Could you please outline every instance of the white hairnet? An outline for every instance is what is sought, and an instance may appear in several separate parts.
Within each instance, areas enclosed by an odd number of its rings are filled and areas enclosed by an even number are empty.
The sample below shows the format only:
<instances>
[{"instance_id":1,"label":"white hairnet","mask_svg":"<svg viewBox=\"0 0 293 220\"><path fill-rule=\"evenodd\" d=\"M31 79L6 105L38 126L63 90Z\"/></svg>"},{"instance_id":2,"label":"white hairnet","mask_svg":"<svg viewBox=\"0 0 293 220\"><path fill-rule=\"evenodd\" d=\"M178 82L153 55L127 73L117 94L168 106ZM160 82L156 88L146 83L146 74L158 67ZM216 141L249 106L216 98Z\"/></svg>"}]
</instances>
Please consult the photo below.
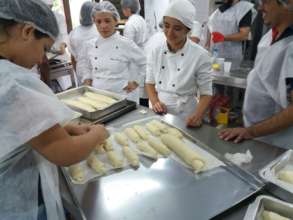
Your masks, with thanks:
<instances>
[{"instance_id":1,"label":"white hairnet","mask_svg":"<svg viewBox=\"0 0 293 220\"><path fill-rule=\"evenodd\" d=\"M195 9L193 5L187 0L178 0L171 3L164 14L164 16L166 16L174 18L178 20L184 24L184 25L190 29L192 29L193 23L196 17Z\"/></svg>"},{"instance_id":2,"label":"white hairnet","mask_svg":"<svg viewBox=\"0 0 293 220\"><path fill-rule=\"evenodd\" d=\"M57 23L55 16L49 7L40 0L0 0L0 18L9 20L13 20L20 23L25 23L33 25L36 29L45 34L47 34L53 39L57 38L59 31Z\"/></svg>"},{"instance_id":3,"label":"white hairnet","mask_svg":"<svg viewBox=\"0 0 293 220\"><path fill-rule=\"evenodd\" d=\"M93 17L97 14L95 13L102 12L106 12L111 13L116 20L120 20L120 16L117 9L116 8L111 2L107 1L104 1L96 4L95 5L92 11L92 15Z\"/></svg>"},{"instance_id":4,"label":"white hairnet","mask_svg":"<svg viewBox=\"0 0 293 220\"><path fill-rule=\"evenodd\" d=\"M138 12L142 9L141 8L139 0L121 0L121 7L124 8L130 8L131 12L134 13L140 13Z\"/></svg>"},{"instance_id":5,"label":"white hairnet","mask_svg":"<svg viewBox=\"0 0 293 220\"><path fill-rule=\"evenodd\" d=\"M80 24L84 26L88 26L93 24L93 22L92 18L91 13L95 4L95 3L88 1L86 2L84 2L81 8L80 13Z\"/></svg>"}]
</instances>

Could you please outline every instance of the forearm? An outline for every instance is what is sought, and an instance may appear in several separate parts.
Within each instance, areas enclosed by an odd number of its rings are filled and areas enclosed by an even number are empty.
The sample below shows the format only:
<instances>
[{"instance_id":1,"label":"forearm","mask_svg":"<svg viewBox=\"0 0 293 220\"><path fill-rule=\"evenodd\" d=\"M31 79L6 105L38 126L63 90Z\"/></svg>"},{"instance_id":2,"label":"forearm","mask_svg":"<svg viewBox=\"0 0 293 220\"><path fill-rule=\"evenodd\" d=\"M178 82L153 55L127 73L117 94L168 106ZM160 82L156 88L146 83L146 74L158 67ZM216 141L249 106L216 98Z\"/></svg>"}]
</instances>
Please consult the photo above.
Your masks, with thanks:
<instances>
[{"instance_id":1,"label":"forearm","mask_svg":"<svg viewBox=\"0 0 293 220\"><path fill-rule=\"evenodd\" d=\"M250 32L250 28L248 27L244 27L239 29L241 30L237 33L232 34L224 36L225 41L233 41L235 42L248 40L249 32Z\"/></svg>"},{"instance_id":2,"label":"forearm","mask_svg":"<svg viewBox=\"0 0 293 220\"><path fill-rule=\"evenodd\" d=\"M247 128L250 134L254 137L258 137L267 135L275 133L287 128L291 126L293 126L293 105L291 105L285 109L272 117L259 123Z\"/></svg>"},{"instance_id":3,"label":"forearm","mask_svg":"<svg viewBox=\"0 0 293 220\"><path fill-rule=\"evenodd\" d=\"M201 95L203 96L200 96L200 99L196 107L196 108L195 112L198 116L203 117L209 106L210 102L212 98L212 96L205 95Z\"/></svg>"},{"instance_id":4,"label":"forearm","mask_svg":"<svg viewBox=\"0 0 293 220\"><path fill-rule=\"evenodd\" d=\"M146 83L145 86L148 96L152 104L152 105L159 101L158 95L154 84L150 84Z\"/></svg>"}]
</instances>

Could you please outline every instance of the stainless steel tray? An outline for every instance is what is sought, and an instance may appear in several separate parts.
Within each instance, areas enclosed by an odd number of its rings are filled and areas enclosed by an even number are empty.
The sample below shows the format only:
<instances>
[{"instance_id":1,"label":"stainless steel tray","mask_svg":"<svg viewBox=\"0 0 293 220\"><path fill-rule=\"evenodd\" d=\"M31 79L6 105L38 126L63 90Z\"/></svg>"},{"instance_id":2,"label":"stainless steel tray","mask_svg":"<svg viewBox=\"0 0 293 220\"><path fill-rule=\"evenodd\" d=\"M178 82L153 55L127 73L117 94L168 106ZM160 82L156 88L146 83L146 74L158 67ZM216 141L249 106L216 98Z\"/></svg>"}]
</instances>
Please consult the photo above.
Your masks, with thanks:
<instances>
[{"instance_id":1,"label":"stainless steel tray","mask_svg":"<svg viewBox=\"0 0 293 220\"><path fill-rule=\"evenodd\" d=\"M272 193L274 195L286 201L293 203L293 185L291 184L287 184L277 179L276 174L289 164L293 165L293 152L292 150L288 150L263 168L259 172L260 177L267 183L266 187L268 191Z\"/></svg>"},{"instance_id":2,"label":"stainless steel tray","mask_svg":"<svg viewBox=\"0 0 293 220\"><path fill-rule=\"evenodd\" d=\"M265 210L273 212L287 218L293 219L293 204L287 203L272 197L266 196L260 196L256 198L255 202L250 205L247 210L244 220L263 220L262 216L261 216L263 211Z\"/></svg>"},{"instance_id":3,"label":"stainless steel tray","mask_svg":"<svg viewBox=\"0 0 293 220\"><path fill-rule=\"evenodd\" d=\"M64 92L57 94L58 99L67 99L76 98L89 91L92 92L99 94L105 95L109 97L113 98L117 100L117 102L101 110L99 110L92 112L83 111L83 110L69 106L72 109L81 113L83 117L89 120L94 121L92 120L97 120L104 117L105 116L115 112L127 106L127 100L123 97L117 94L107 91L101 90L88 86L82 86L80 87L68 90Z\"/></svg>"},{"instance_id":4,"label":"stainless steel tray","mask_svg":"<svg viewBox=\"0 0 293 220\"><path fill-rule=\"evenodd\" d=\"M159 219L160 220L176 220L180 219L189 220L208 220L231 208L259 191L263 188L263 184L258 179L234 165L205 145L185 132L175 124L161 116L159 119L168 124L181 130L184 136L201 146L205 150L212 154L225 163L226 166L221 166L216 168L199 174L195 174L190 170L170 158L161 158L155 162L149 160L145 158L140 158L141 164L140 168L136 170L126 170L106 177L102 177L93 182L82 185L74 185L69 182L72 194L75 198L84 214L88 220L112 220L116 219L139 220ZM147 120L158 119L156 116L144 119ZM137 121L143 123L142 119Z\"/></svg>"}]
</instances>

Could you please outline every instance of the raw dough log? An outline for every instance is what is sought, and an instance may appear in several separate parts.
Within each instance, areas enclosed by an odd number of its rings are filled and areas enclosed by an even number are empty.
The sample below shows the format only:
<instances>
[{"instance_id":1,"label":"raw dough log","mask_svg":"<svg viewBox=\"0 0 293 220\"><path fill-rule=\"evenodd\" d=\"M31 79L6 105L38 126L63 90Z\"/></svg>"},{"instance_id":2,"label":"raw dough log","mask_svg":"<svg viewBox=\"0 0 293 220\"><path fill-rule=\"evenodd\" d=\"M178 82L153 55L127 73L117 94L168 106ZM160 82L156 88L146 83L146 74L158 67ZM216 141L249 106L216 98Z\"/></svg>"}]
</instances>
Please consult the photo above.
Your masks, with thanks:
<instances>
[{"instance_id":1,"label":"raw dough log","mask_svg":"<svg viewBox=\"0 0 293 220\"><path fill-rule=\"evenodd\" d=\"M152 134L155 136L160 136L160 131L158 127L153 124L149 122L149 123L146 124L146 127L151 133Z\"/></svg>"},{"instance_id":2,"label":"raw dough log","mask_svg":"<svg viewBox=\"0 0 293 220\"><path fill-rule=\"evenodd\" d=\"M101 174L105 174L106 172L105 166L104 163L97 159L95 155L94 156L93 154L89 156L87 160L87 162L88 166L97 172Z\"/></svg>"},{"instance_id":3,"label":"raw dough log","mask_svg":"<svg viewBox=\"0 0 293 220\"><path fill-rule=\"evenodd\" d=\"M105 153L104 144L100 144L95 147L95 152L98 154L104 154Z\"/></svg>"},{"instance_id":4,"label":"raw dough log","mask_svg":"<svg viewBox=\"0 0 293 220\"><path fill-rule=\"evenodd\" d=\"M107 157L109 160L111 164L114 168L123 168L123 160L119 159L119 158L116 153L115 151L108 151L107 153Z\"/></svg>"},{"instance_id":5,"label":"raw dough log","mask_svg":"<svg viewBox=\"0 0 293 220\"><path fill-rule=\"evenodd\" d=\"M140 137L139 136L133 128L126 128L124 131L127 136L129 137L132 142L137 143L141 141Z\"/></svg>"},{"instance_id":6,"label":"raw dough log","mask_svg":"<svg viewBox=\"0 0 293 220\"><path fill-rule=\"evenodd\" d=\"M201 171L204 167L205 166L205 162L203 158L194 151L178 138L173 136L169 134L165 134L161 136L161 138L162 142L178 155L181 159L193 168L193 170L197 171Z\"/></svg>"},{"instance_id":7,"label":"raw dough log","mask_svg":"<svg viewBox=\"0 0 293 220\"><path fill-rule=\"evenodd\" d=\"M293 184L293 171L289 170L281 170L278 174L278 179L279 179L283 181L288 183Z\"/></svg>"},{"instance_id":8,"label":"raw dough log","mask_svg":"<svg viewBox=\"0 0 293 220\"><path fill-rule=\"evenodd\" d=\"M262 215L263 219L264 220L289 220L291 219L282 216L276 213L268 211L263 211Z\"/></svg>"},{"instance_id":9,"label":"raw dough log","mask_svg":"<svg viewBox=\"0 0 293 220\"><path fill-rule=\"evenodd\" d=\"M158 153L151 147L146 143L144 142L140 142L136 144L138 145L137 146L139 150L146 154L146 156L148 156L156 160L158 159Z\"/></svg>"},{"instance_id":10,"label":"raw dough log","mask_svg":"<svg viewBox=\"0 0 293 220\"><path fill-rule=\"evenodd\" d=\"M139 163L139 159L138 155L129 148L130 147L125 146L122 148L124 156L126 157L128 161L131 165L132 166L137 168L137 166L138 168L140 164Z\"/></svg>"},{"instance_id":11,"label":"raw dough log","mask_svg":"<svg viewBox=\"0 0 293 220\"><path fill-rule=\"evenodd\" d=\"M167 133L168 131L168 126L161 122L157 120L152 120L150 123L157 127L162 133Z\"/></svg>"},{"instance_id":12,"label":"raw dough log","mask_svg":"<svg viewBox=\"0 0 293 220\"><path fill-rule=\"evenodd\" d=\"M113 147L111 142L109 138L105 141L105 142L103 146L106 151L112 151L113 149Z\"/></svg>"},{"instance_id":13,"label":"raw dough log","mask_svg":"<svg viewBox=\"0 0 293 220\"><path fill-rule=\"evenodd\" d=\"M68 100L60 100L64 103L68 105L79 109L82 110L89 112L93 112L97 110L91 106L87 104L85 104L81 102L74 100L66 99Z\"/></svg>"},{"instance_id":14,"label":"raw dough log","mask_svg":"<svg viewBox=\"0 0 293 220\"><path fill-rule=\"evenodd\" d=\"M134 129L139 135L143 140L147 140L149 136L147 132L146 132L142 126L136 125L133 127Z\"/></svg>"},{"instance_id":15,"label":"raw dough log","mask_svg":"<svg viewBox=\"0 0 293 220\"><path fill-rule=\"evenodd\" d=\"M79 101L85 104L87 104L93 107L98 110L104 109L105 108L109 106L110 105L103 102L99 102L98 100L94 100L87 97L79 97L78 100Z\"/></svg>"},{"instance_id":16,"label":"raw dough log","mask_svg":"<svg viewBox=\"0 0 293 220\"><path fill-rule=\"evenodd\" d=\"M173 135L181 139L183 138L183 134L177 129L176 128L168 127L167 132L168 134Z\"/></svg>"},{"instance_id":17,"label":"raw dough log","mask_svg":"<svg viewBox=\"0 0 293 220\"><path fill-rule=\"evenodd\" d=\"M127 136L126 136L122 133L117 132L117 133L114 134L114 137L117 143L123 146L128 146L128 141Z\"/></svg>"},{"instance_id":18,"label":"raw dough log","mask_svg":"<svg viewBox=\"0 0 293 220\"><path fill-rule=\"evenodd\" d=\"M69 167L69 172L72 178L78 182L82 182L83 181L85 177L84 178L84 173L81 166L78 164L76 164Z\"/></svg>"},{"instance_id":19,"label":"raw dough log","mask_svg":"<svg viewBox=\"0 0 293 220\"><path fill-rule=\"evenodd\" d=\"M151 137L150 136L148 140L147 140L149 145L153 148L158 152L164 156L167 157L171 154L171 152L164 144L159 141L158 141Z\"/></svg>"},{"instance_id":20,"label":"raw dough log","mask_svg":"<svg viewBox=\"0 0 293 220\"><path fill-rule=\"evenodd\" d=\"M114 99L107 96L91 92L85 92L84 95L85 96L95 100L99 100L98 101L106 103L110 105L118 101Z\"/></svg>"}]
</instances>

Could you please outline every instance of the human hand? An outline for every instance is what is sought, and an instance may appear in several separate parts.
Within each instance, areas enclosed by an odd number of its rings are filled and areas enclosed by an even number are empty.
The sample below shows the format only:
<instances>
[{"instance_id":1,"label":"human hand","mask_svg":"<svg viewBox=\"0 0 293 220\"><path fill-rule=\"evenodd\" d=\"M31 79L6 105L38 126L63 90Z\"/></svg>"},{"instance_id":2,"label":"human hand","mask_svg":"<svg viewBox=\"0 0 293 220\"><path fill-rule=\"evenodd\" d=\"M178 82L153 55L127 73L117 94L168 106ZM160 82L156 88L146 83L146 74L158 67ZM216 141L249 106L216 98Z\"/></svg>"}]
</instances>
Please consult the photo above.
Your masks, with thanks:
<instances>
[{"instance_id":1,"label":"human hand","mask_svg":"<svg viewBox=\"0 0 293 220\"><path fill-rule=\"evenodd\" d=\"M83 83L83 85L90 86L92 86L92 80L90 79L85 79Z\"/></svg>"},{"instance_id":2,"label":"human hand","mask_svg":"<svg viewBox=\"0 0 293 220\"><path fill-rule=\"evenodd\" d=\"M91 126L86 124L79 124L72 123L68 124L64 127L65 129L69 134L69 135L74 136L82 135L90 131L91 127L90 129Z\"/></svg>"},{"instance_id":3,"label":"human hand","mask_svg":"<svg viewBox=\"0 0 293 220\"><path fill-rule=\"evenodd\" d=\"M56 52L60 55L63 55L65 52L66 44L65 43L61 43L61 44L58 51Z\"/></svg>"},{"instance_id":4,"label":"human hand","mask_svg":"<svg viewBox=\"0 0 293 220\"><path fill-rule=\"evenodd\" d=\"M212 42L215 43L219 43L224 42L225 38L223 34L219 32L214 32L210 35L212 35Z\"/></svg>"},{"instance_id":5,"label":"human hand","mask_svg":"<svg viewBox=\"0 0 293 220\"><path fill-rule=\"evenodd\" d=\"M192 114L186 118L186 126L191 127L200 127L202 124L202 117L200 116L198 115L200 114L194 113Z\"/></svg>"},{"instance_id":6,"label":"human hand","mask_svg":"<svg viewBox=\"0 0 293 220\"><path fill-rule=\"evenodd\" d=\"M132 92L133 91L138 87L138 83L135 81L129 81L127 86L124 88L122 89L124 90L128 93Z\"/></svg>"},{"instance_id":7,"label":"human hand","mask_svg":"<svg viewBox=\"0 0 293 220\"><path fill-rule=\"evenodd\" d=\"M254 137L248 132L250 131L246 128L242 128L241 127L237 128L230 128L221 130L218 134L219 138L226 141L233 141L234 143L238 143L244 140L252 139Z\"/></svg>"},{"instance_id":8,"label":"human hand","mask_svg":"<svg viewBox=\"0 0 293 220\"><path fill-rule=\"evenodd\" d=\"M91 125L90 127L90 131L95 133L98 137L98 141L99 140L97 144L101 144L105 142L106 139L110 136L108 131L107 130L104 126L105 125L99 124L95 125Z\"/></svg>"},{"instance_id":9,"label":"human hand","mask_svg":"<svg viewBox=\"0 0 293 220\"><path fill-rule=\"evenodd\" d=\"M152 105L152 108L154 112L159 113L165 113L163 114L167 113L167 108L165 104L159 101L156 102L156 103Z\"/></svg>"}]
</instances>

